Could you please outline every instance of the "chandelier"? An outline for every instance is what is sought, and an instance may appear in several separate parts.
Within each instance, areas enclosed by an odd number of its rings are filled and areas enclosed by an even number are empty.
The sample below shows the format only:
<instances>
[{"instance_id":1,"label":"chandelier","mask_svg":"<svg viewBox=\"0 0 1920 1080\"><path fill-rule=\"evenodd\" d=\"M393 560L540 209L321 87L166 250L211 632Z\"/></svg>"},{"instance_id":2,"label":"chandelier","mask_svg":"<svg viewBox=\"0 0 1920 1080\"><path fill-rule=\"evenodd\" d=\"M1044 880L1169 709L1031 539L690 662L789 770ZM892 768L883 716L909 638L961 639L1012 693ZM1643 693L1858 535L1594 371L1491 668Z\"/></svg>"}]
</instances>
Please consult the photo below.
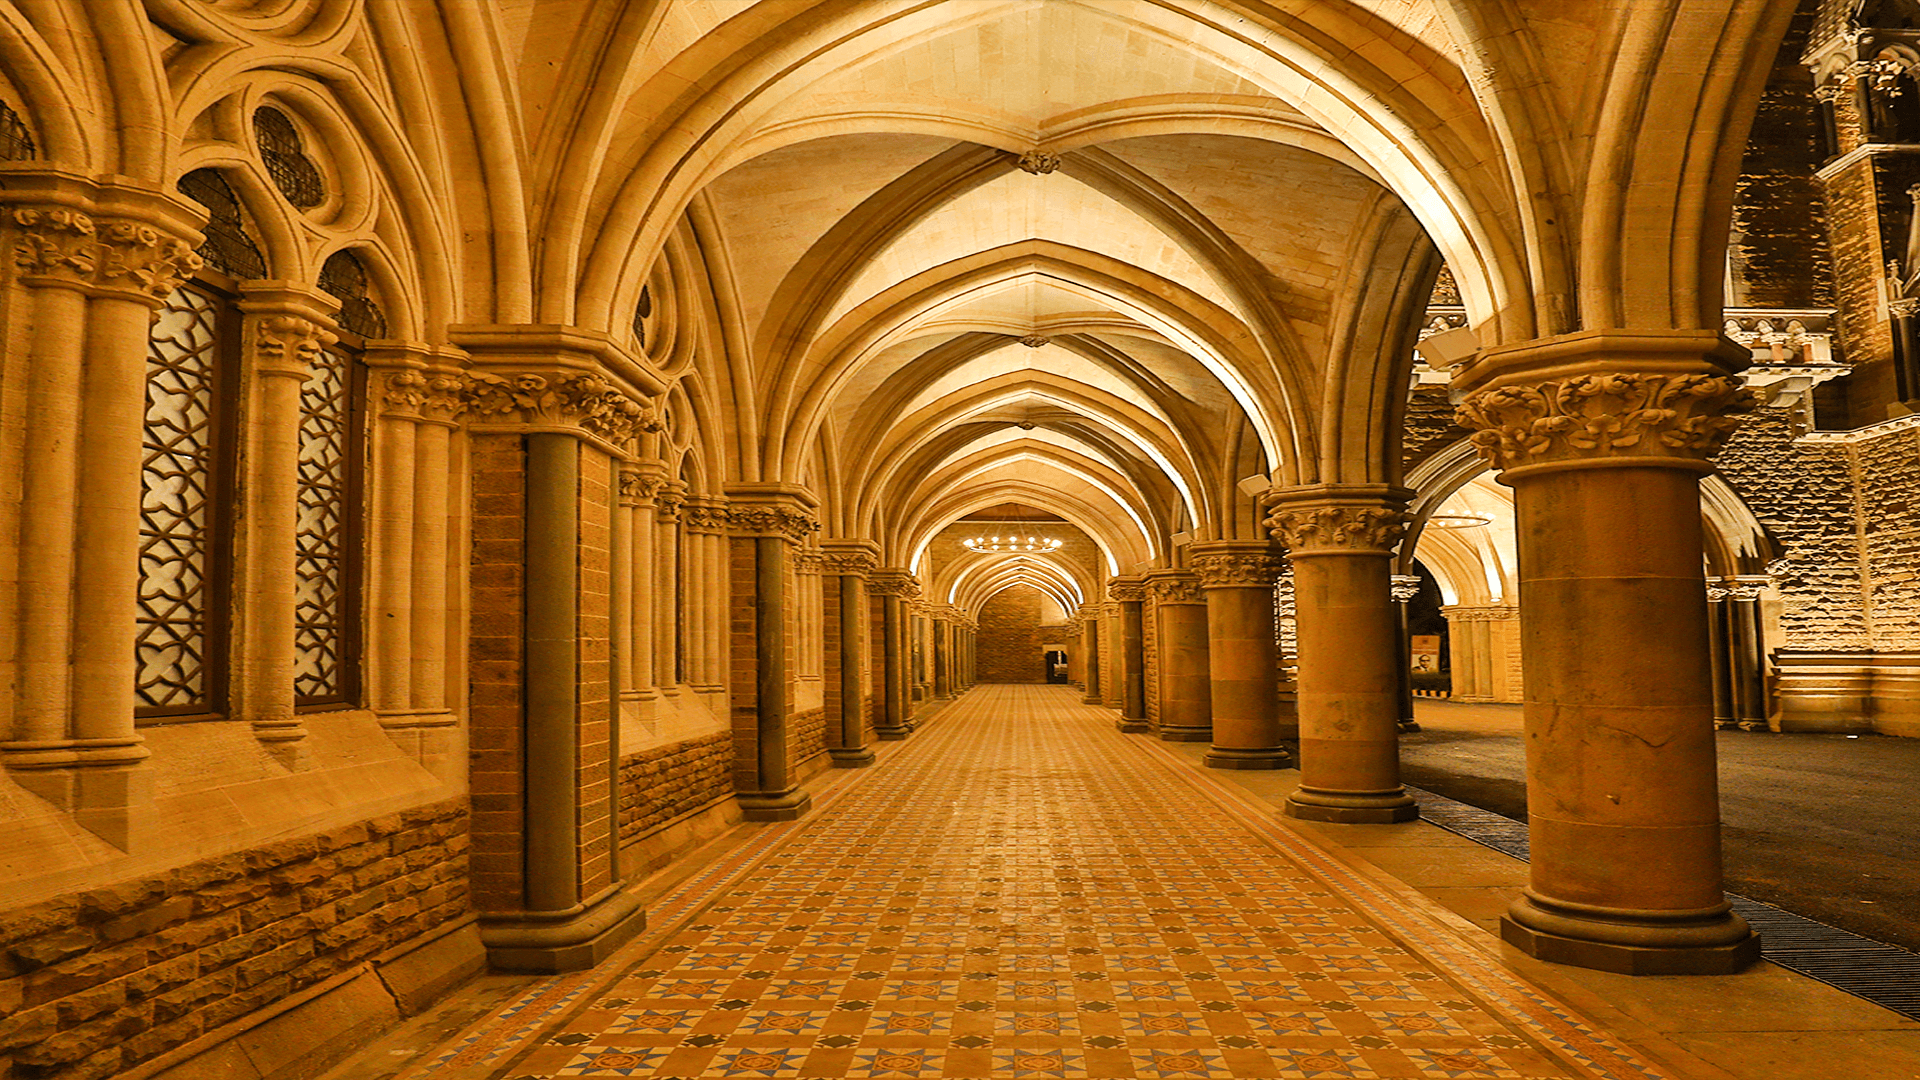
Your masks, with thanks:
<instances>
[{"instance_id":1,"label":"chandelier","mask_svg":"<svg viewBox=\"0 0 1920 1080\"><path fill-rule=\"evenodd\" d=\"M984 535L962 539L961 543L967 550L980 553L1042 553L1056 551L1062 544L1061 540L1030 536L989 536Z\"/></svg>"}]
</instances>

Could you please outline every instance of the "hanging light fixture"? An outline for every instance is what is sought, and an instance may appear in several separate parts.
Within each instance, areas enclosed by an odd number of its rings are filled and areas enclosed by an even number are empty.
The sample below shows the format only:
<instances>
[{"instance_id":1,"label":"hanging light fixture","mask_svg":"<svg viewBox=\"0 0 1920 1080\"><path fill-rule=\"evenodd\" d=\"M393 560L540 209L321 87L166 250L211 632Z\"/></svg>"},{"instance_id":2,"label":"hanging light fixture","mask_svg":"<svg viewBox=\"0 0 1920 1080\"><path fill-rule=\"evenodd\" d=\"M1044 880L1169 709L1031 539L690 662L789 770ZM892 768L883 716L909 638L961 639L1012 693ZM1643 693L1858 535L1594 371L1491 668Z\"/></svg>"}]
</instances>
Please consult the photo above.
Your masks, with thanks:
<instances>
[{"instance_id":1,"label":"hanging light fixture","mask_svg":"<svg viewBox=\"0 0 1920 1080\"><path fill-rule=\"evenodd\" d=\"M1062 544L1061 540L1028 535L1022 536L983 535L964 539L960 542L967 550L979 553L1042 553L1056 551Z\"/></svg>"},{"instance_id":2,"label":"hanging light fixture","mask_svg":"<svg viewBox=\"0 0 1920 1080\"><path fill-rule=\"evenodd\" d=\"M1476 514L1434 514L1427 519L1427 525L1434 528L1453 529L1473 528L1491 524L1492 519L1488 516Z\"/></svg>"}]
</instances>

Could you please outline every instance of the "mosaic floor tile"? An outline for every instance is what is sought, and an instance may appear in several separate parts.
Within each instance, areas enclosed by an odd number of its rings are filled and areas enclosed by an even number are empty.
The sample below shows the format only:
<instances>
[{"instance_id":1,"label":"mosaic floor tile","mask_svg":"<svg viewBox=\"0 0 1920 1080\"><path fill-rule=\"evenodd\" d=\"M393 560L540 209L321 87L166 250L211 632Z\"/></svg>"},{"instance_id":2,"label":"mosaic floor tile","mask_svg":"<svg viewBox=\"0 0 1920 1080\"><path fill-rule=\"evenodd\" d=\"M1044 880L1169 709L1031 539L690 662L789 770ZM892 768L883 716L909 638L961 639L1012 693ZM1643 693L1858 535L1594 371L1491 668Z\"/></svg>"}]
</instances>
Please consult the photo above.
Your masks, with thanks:
<instances>
[{"instance_id":1,"label":"mosaic floor tile","mask_svg":"<svg viewBox=\"0 0 1920 1080\"><path fill-rule=\"evenodd\" d=\"M1270 810L1175 761L1155 743L1114 733L1110 717L1063 688L981 687L950 706L939 722L888 754L880 767L832 783L807 821L771 825L649 906L650 931L595 972L554 977L462 1035L429 1063L486 1067L460 1077L603 1076L734 1078L1286 1078L1658 1080L1663 1076L1445 930L1272 821Z\"/></svg>"}]
</instances>

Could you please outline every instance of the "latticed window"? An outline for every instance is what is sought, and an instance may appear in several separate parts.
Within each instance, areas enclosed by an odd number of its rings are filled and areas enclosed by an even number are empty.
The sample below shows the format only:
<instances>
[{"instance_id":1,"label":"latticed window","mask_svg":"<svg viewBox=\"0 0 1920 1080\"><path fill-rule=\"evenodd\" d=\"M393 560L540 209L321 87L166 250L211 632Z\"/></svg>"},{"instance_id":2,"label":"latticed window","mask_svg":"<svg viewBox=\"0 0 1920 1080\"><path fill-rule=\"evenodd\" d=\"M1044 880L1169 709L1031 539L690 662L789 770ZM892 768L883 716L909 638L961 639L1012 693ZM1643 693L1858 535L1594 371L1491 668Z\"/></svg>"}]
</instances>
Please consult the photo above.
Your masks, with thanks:
<instances>
[{"instance_id":1,"label":"latticed window","mask_svg":"<svg viewBox=\"0 0 1920 1080\"><path fill-rule=\"evenodd\" d=\"M363 390L363 367L351 353L337 346L322 351L309 365L307 381L302 386L299 440L296 550L295 683L296 704L303 706L356 703L359 689L359 538L362 444L359 403Z\"/></svg>"},{"instance_id":2,"label":"latticed window","mask_svg":"<svg viewBox=\"0 0 1920 1080\"><path fill-rule=\"evenodd\" d=\"M319 170L305 152L302 137L290 119L278 109L263 105L254 112L254 126L257 146L270 179L275 186L294 206L304 209L318 206L325 201L325 186Z\"/></svg>"},{"instance_id":3,"label":"latticed window","mask_svg":"<svg viewBox=\"0 0 1920 1080\"><path fill-rule=\"evenodd\" d=\"M15 110L4 102L0 102L0 160L26 160L34 158L37 153L37 146L25 122Z\"/></svg>"},{"instance_id":4,"label":"latticed window","mask_svg":"<svg viewBox=\"0 0 1920 1080\"><path fill-rule=\"evenodd\" d=\"M150 335L143 455L136 650L137 706L141 715L158 717L219 713L224 708L229 502L231 365L223 358L231 340L225 300L191 283L176 290L159 313Z\"/></svg>"},{"instance_id":5,"label":"latticed window","mask_svg":"<svg viewBox=\"0 0 1920 1080\"><path fill-rule=\"evenodd\" d=\"M645 326L646 320L650 318L653 311L653 305L649 286L643 286L637 302L633 317L632 324L633 331L644 348L646 343L646 333Z\"/></svg>"},{"instance_id":6,"label":"latticed window","mask_svg":"<svg viewBox=\"0 0 1920 1080\"><path fill-rule=\"evenodd\" d=\"M267 274L265 261L258 247L246 231L239 201L229 184L216 170L200 169L186 174L177 185L181 192L207 208L211 217L204 231L205 239L197 252L212 267L234 278L250 280L266 278Z\"/></svg>"},{"instance_id":7,"label":"latticed window","mask_svg":"<svg viewBox=\"0 0 1920 1080\"><path fill-rule=\"evenodd\" d=\"M341 308L338 320L341 328L361 337L371 339L385 338L388 334L388 323L379 305L371 298L367 272L361 260L351 251L341 250L328 257L322 267L318 282L320 288L341 301Z\"/></svg>"}]
</instances>

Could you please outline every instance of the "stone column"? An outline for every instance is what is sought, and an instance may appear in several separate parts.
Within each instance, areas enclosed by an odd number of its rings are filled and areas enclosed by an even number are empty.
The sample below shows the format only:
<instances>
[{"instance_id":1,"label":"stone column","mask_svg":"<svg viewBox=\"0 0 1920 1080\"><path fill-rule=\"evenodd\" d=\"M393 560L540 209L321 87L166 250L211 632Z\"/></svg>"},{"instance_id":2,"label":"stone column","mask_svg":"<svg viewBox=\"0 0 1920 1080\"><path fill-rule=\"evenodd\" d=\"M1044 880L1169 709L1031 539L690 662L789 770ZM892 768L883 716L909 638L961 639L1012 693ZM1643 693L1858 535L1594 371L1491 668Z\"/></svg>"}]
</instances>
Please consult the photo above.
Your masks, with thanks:
<instances>
[{"instance_id":1,"label":"stone column","mask_svg":"<svg viewBox=\"0 0 1920 1080\"><path fill-rule=\"evenodd\" d=\"M683 542L681 519L687 496L686 485L669 479L655 497L654 519L655 523L653 590L652 599L655 683L662 694L673 696L679 693L683 676L681 648L686 628L683 622L682 597L682 577L688 553Z\"/></svg>"},{"instance_id":2,"label":"stone column","mask_svg":"<svg viewBox=\"0 0 1920 1080\"><path fill-rule=\"evenodd\" d=\"M907 600L918 594L918 584L909 572L899 567L876 570L869 578L869 591L873 598L873 629L880 653L880 684L876 699L875 736L882 741L903 740L914 729L910 719L909 687L910 683Z\"/></svg>"},{"instance_id":3,"label":"stone column","mask_svg":"<svg viewBox=\"0 0 1920 1080\"><path fill-rule=\"evenodd\" d=\"M1767 726L1767 706L1763 676L1764 668L1759 599L1767 581L1763 578L1726 578L1708 583L1709 609L1711 614L1710 641L1713 648L1715 719L1718 727L1756 730Z\"/></svg>"},{"instance_id":4,"label":"stone column","mask_svg":"<svg viewBox=\"0 0 1920 1080\"><path fill-rule=\"evenodd\" d=\"M825 667L825 704L831 756L836 768L853 768L871 766L875 756L868 745L869 728L867 702L870 695L871 620L867 578L878 566L878 546L868 541L834 540L823 543L822 568L826 580Z\"/></svg>"},{"instance_id":5,"label":"stone column","mask_svg":"<svg viewBox=\"0 0 1920 1080\"><path fill-rule=\"evenodd\" d=\"M1080 652L1084 658L1078 671L1084 683L1083 703L1095 705L1101 704L1100 680L1101 676L1100 663L1099 606L1095 604L1082 605L1079 614L1082 628Z\"/></svg>"},{"instance_id":6,"label":"stone column","mask_svg":"<svg viewBox=\"0 0 1920 1080\"><path fill-rule=\"evenodd\" d=\"M13 605L17 639L0 643L0 661L15 667L4 695L11 720L0 758L14 782L70 814L76 824L125 852L142 847L138 828L152 793L147 751L134 723L143 447L147 353L152 317L179 283L202 266L190 239L201 217L167 194L127 183L94 184L71 177L16 172L8 176L9 205L0 224L17 269L22 325L12 328L12 344L25 346L24 380L10 389L25 416L18 534L0 540L16 550Z\"/></svg>"},{"instance_id":7,"label":"stone column","mask_svg":"<svg viewBox=\"0 0 1920 1080\"><path fill-rule=\"evenodd\" d=\"M770 485L742 485L729 491L734 679L730 698L737 755L735 777L737 798L748 821L795 820L809 809L811 797L798 783L790 755L790 724L798 674L793 663L799 619L795 559L804 540L818 529L814 499L801 489Z\"/></svg>"},{"instance_id":8,"label":"stone column","mask_svg":"<svg viewBox=\"0 0 1920 1080\"><path fill-rule=\"evenodd\" d=\"M235 576L238 589L231 652L235 659L234 714L250 723L260 744L286 768L303 769L308 759L307 732L296 712L296 601L300 463L301 391L310 365L335 338L329 328L337 303L330 297L284 283L250 282L240 285L244 348L248 350L247 420L242 429L246 470L240 499L244 508L236 534Z\"/></svg>"},{"instance_id":9,"label":"stone column","mask_svg":"<svg viewBox=\"0 0 1920 1080\"><path fill-rule=\"evenodd\" d=\"M631 388L573 368L520 368L551 347L542 327L525 334L480 339L474 346L489 362L470 373L469 444L476 491L490 500L476 505L472 558L473 604L471 729L474 818L474 885L483 941L496 968L543 972L574 970L596 964L645 926L644 912L617 859L617 796L620 749L613 647L613 522L620 512L618 473L639 430L659 426Z\"/></svg>"},{"instance_id":10,"label":"stone column","mask_svg":"<svg viewBox=\"0 0 1920 1080\"><path fill-rule=\"evenodd\" d=\"M659 697L656 642L659 596L657 545L661 536L656 516L659 497L668 485L664 463L657 460L642 460L635 463L632 472L634 487L631 512L631 547L632 565L629 575L634 600L630 607L630 635L631 649L625 686L627 694L637 703L650 703Z\"/></svg>"},{"instance_id":11,"label":"stone column","mask_svg":"<svg viewBox=\"0 0 1920 1080\"><path fill-rule=\"evenodd\" d=\"M1710 331L1594 331L1487 351L1453 376L1463 397L1458 416L1516 496L1531 850L1530 885L1502 922L1505 940L1540 959L1629 973L1719 973L1741 969L1758 956L1758 940L1723 898L1698 479L1754 397L1729 373L1746 362L1748 351Z\"/></svg>"},{"instance_id":12,"label":"stone column","mask_svg":"<svg viewBox=\"0 0 1920 1080\"><path fill-rule=\"evenodd\" d=\"M936 700L945 700L953 697L951 667L951 622L943 610L937 610L931 617L930 624L932 647L932 668L933 695Z\"/></svg>"},{"instance_id":13,"label":"stone column","mask_svg":"<svg viewBox=\"0 0 1920 1080\"><path fill-rule=\"evenodd\" d=\"M1417 575L1395 575L1390 576L1389 589L1397 610L1401 713L1399 728L1402 733L1415 733L1421 730L1414 716L1413 695L1411 681L1412 650L1407 604L1419 595L1420 579Z\"/></svg>"},{"instance_id":14,"label":"stone column","mask_svg":"<svg viewBox=\"0 0 1920 1080\"><path fill-rule=\"evenodd\" d=\"M1268 540L1252 542L1218 541L1193 544L1188 554L1205 596L1213 746L1205 761L1209 767L1224 769L1277 769L1287 764L1292 756L1282 744L1278 715L1278 679L1273 592L1281 560Z\"/></svg>"},{"instance_id":15,"label":"stone column","mask_svg":"<svg viewBox=\"0 0 1920 1080\"><path fill-rule=\"evenodd\" d=\"M1211 681L1206 603L1197 576L1186 570L1155 570L1146 575L1146 586L1155 598L1159 702L1157 736L1166 741L1212 741Z\"/></svg>"},{"instance_id":16,"label":"stone column","mask_svg":"<svg viewBox=\"0 0 1920 1080\"><path fill-rule=\"evenodd\" d=\"M1301 819L1352 823L1405 821L1417 816L1416 804L1400 784L1397 740L1400 715L1397 613L1388 590L1392 549L1406 529L1406 490L1378 485L1317 485L1279 491L1268 524L1287 547L1294 580L1297 649L1301 786L1287 799L1286 814Z\"/></svg>"},{"instance_id":17,"label":"stone column","mask_svg":"<svg viewBox=\"0 0 1920 1080\"><path fill-rule=\"evenodd\" d=\"M1146 595L1145 580L1140 578L1113 578L1109 584L1109 594L1119 605L1120 642L1116 654L1118 660L1122 700L1121 717L1116 723L1117 730L1128 733L1143 733L1150 729L1146 710L1143 612Z\"/></svg>"},{"instance_id":18,"label":"stone column","mask_svg":"<svg viewBox=\"0 0 1920 1080\"><path fill-rule=\"evenodd\" d=\"M687 499L682 510L686 551L683 560L685 578L693 586L683 618L683 635L689 655L687 663L688 681L696 692L710 694L725 691L723 631L728 619L727 581L720 554L727 542L728 513L725 500L711 497L696 497Z\"/></svg>"}]
</instances>

